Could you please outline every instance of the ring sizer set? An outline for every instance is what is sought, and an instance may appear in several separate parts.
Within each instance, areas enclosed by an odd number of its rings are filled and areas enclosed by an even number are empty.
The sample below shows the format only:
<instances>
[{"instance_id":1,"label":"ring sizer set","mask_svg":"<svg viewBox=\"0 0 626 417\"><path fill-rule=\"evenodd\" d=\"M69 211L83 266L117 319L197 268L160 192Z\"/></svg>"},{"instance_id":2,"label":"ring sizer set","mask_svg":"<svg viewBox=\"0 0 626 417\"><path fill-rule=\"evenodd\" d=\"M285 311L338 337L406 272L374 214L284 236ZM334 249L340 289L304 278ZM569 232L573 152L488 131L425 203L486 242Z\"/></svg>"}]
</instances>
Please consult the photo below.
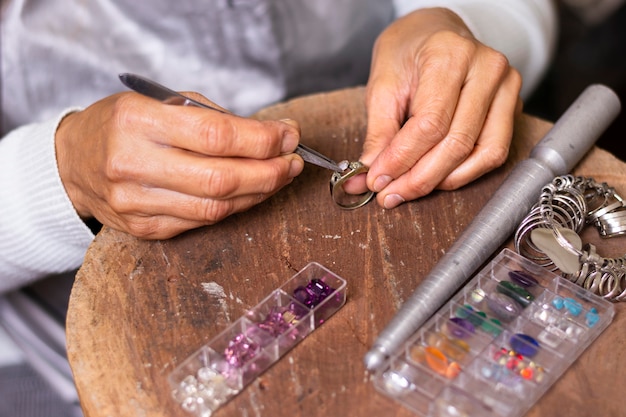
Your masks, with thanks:
<instances>
[{"instance_id":1,"label":"ring sizer set","mask_svg":"<svg viewBox=\"0 0 626 417\"><path fill-rule=\"evenodd\" d=\"M212 413L240 392L250 383L345 304L346 296L346 281L314 261L309 264L266 298L180 364L168 377L173 396L183 409L199 417L210 417Z\"/></svg>"},{"instance_id":2,"label":"ring sizer set","mask_svg":"<svg viewBox=\"0 0 626 417\"><path fill-rule=\"evenodd\" d=\"M417 331L398 353L374 376L375 387L385 395L399 402L419 415L431 417L475 416L488 417L509 417L520 416L527 412L532 406L612 321L615 307L610 302L535 264L512 251L505 249Z\"/></svg>"}]
</instances>

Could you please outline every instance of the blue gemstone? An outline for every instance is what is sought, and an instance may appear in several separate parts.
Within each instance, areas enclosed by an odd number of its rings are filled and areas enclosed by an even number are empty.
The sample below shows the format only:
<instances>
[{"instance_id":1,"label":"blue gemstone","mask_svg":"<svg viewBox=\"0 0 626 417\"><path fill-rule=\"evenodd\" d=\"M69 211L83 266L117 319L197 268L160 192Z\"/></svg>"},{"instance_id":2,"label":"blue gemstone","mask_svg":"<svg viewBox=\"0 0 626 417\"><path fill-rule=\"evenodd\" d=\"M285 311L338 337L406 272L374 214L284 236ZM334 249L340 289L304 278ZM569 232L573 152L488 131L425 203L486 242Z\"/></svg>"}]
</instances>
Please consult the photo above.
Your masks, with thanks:
<instances>
[{"instance_id":1,"label":"blue gemstone","mask_svg":"<svg viewBox=\"0 0 626 417\"><path fill-rule=\"evenodd\" d=\"M594 306L594 308L591 308L589 312L587 312L585 317L586 319L586 323L589 327L593 327L599 320L599 315L597 310Z\"/></svg>"},{"instance_id":2,"label":"blue gemstone","mask_svg":"<svg viewBox=\"0 0 626 417\"><path fill-rule=\"evenodd\" d=\"M577 316L580 315L583 309L581 304L579 302L572 298L568 297L563 300L564 304L564 306L573 316Z\"/></svg>"},{"instance_id":3,"label":"blue gemstone","mask_svg":"<svg viewBox=\"0 0 626 417\"><path fill-rule=\"evenodd\" d=\"M564 306L564 302L563 298L559 297L557 297L552 300L552 304L557 310L561 310Z\"/></svg>"},{"instance_id":4,"label":"blue gemstone","mask_svg":"<svg viewBox=\"0 0 626 417\"><path fill-rule=\"evenodd\" d=\"M509 342L513 350L518 353L526 357L533 357L538 351L540 347L539 343L535 339L528 335L521 333L516 333L511 337Z\"/></svg>"}]
</instances>

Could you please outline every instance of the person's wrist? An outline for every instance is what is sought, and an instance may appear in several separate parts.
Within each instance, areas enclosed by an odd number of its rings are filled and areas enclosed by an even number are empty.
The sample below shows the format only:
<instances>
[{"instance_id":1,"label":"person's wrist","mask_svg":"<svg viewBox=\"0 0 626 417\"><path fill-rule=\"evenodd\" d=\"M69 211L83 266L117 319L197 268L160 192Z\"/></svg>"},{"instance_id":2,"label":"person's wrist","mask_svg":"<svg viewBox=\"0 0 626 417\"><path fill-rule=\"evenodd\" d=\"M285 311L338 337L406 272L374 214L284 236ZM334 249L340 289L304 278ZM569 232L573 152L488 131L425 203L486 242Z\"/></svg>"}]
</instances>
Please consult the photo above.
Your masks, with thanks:
<instances>
[{"instance_id":1,"label":"person's wrist","mask_svg":"<svg viewBox=\"0 0 626 417\"><path fill-rule=\"evenodd\" d=\"M81 193L75 178L76 167L83 161L76 160L77 151L72 145L72 135L75 131L76 120L81 112L76 111L68 114L62 119L57 128L55 135L55 147L58 173L65 190L74 208L81 219L86 222L94 217L86 206L81 201Z\"/></svg>"}]
</instances>

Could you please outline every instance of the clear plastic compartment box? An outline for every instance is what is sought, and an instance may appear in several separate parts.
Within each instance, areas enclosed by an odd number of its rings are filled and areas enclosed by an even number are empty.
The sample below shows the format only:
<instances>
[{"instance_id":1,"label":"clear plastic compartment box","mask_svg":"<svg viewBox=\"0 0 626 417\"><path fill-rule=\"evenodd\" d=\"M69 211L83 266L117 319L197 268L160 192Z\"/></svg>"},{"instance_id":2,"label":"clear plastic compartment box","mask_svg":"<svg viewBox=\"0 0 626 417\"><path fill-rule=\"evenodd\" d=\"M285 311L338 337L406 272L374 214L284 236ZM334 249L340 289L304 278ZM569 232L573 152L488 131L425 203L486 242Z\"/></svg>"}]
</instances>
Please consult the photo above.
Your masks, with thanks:
<instances>
[{"instance_id":1,"label":"clear plastic compartment box","mask_svg":"<svg viewBox=\"0 0 626 417\"><path fill-rule=\"evenodd\" d=\"M530 408L612 321L614 314L614 304L535 264L512 251L505 249L469 282L410 338L401 350L391 357L386 365L374 375L374 385L383 394L399 402L420 416L431 417L475 416L512 417L524 415Z\"/></svg>"},{"instance_id":2,"label":"clear plastic compartment box","mask_svg":"<svg viewBox=\"0 0 626 417\"><path fill-rule=\"evenodd\" d=\"M207 417L241 391L250 383L345 304L346 296L346 281L319 264L312 262L219 334L177 366L168 377L173 396L183 409L198 417Z\"/></svg>"}]
</instances>

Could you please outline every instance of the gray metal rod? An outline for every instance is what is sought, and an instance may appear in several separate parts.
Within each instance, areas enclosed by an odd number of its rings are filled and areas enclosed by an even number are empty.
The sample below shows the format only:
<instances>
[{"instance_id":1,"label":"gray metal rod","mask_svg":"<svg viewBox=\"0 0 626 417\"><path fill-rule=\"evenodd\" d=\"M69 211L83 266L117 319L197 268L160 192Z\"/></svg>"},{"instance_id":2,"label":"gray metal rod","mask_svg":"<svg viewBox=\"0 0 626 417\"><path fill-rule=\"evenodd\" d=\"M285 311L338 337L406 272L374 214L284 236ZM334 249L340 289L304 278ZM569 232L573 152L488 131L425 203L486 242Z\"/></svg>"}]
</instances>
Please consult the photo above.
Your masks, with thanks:
<instances>
[{"instance_id":1,"label":"gray metal rod","mask_svg":"<svg viewBox=\"0 0 626 417\"><path fill-rule=\"evenodd\" d=\"M477 270L512 234L536 201L543 186L552 181L553 177L569 173L588 151L620 112L620 100L612 90L602 85L593 85L586 88L538 144L534 147L529 158L518 163L485 206L421 283L381 333L364 359L367 369L371 371L380 368L391 355L470 278Z\"/></svg>"}]
</instances>

